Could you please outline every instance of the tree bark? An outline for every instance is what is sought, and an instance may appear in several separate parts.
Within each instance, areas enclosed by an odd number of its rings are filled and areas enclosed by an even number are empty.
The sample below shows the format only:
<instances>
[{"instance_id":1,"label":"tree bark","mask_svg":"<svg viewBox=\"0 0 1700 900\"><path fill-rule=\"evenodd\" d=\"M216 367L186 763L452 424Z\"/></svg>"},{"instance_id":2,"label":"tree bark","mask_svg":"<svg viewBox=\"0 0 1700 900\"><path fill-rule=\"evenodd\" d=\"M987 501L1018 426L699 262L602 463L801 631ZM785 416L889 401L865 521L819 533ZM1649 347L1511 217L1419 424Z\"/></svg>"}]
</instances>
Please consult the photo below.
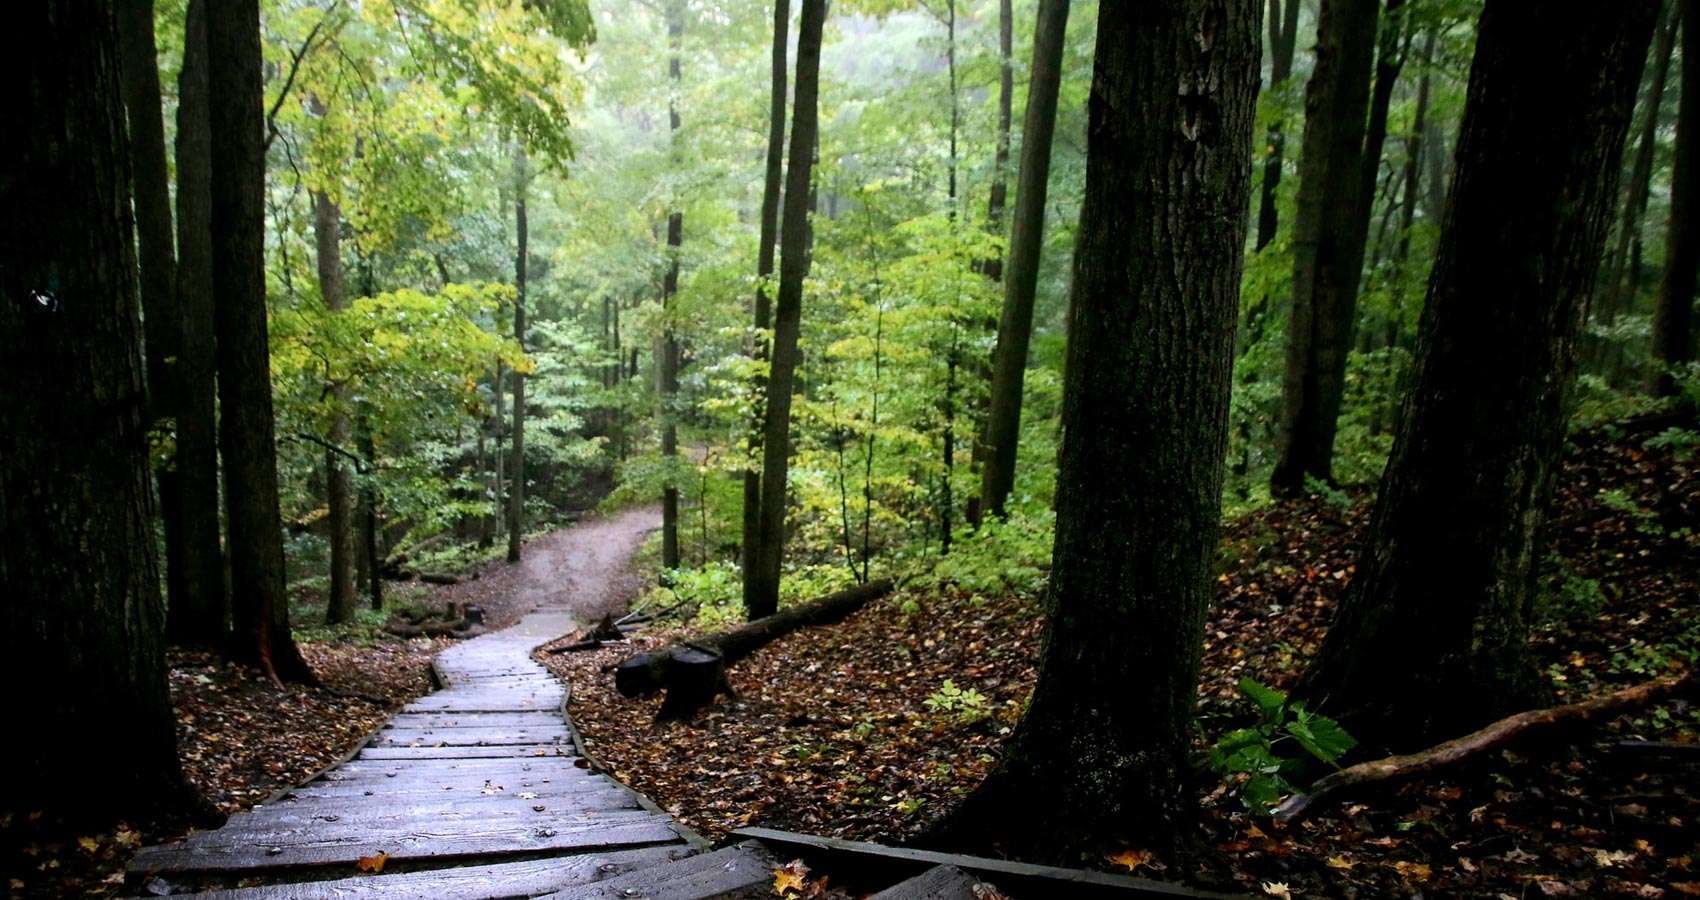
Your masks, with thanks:
<instances>
[{"instance_id":1,"label":"tree bark","mask_svg":"<svg viewBox=\"0 0 1700 900\"><path fill-rule=\"evenodd\" d=\"M357 598L355 585L354 490L351 468L340 453L327 450L325 456L328 532L330 547L329 593L326 618L329 625L353 621ZM339 312L347 307L343 275L340 240L341 222L339 206L324 189L312 191L315 222L316 263L322 299L328 311ZM348 394L346 384L328 384L334 410L327 437L328 443L346 451L352 431L349 416L344 408Z\"/></svg>"},{"instance_id":2,"label":"tree bark","mask_svg":"<svg viewBox=\"0 0 1700 900\"><path fill-rule=\"evenodd\" d=\"M768 292L768 281L773 272L783 174L789 14L789 0L775 0L773 25L774 33L771 60L770 116L759 236L757 282L753 313L756 336L753 357L760 362L769 357L769 342L764 334L770 326L771 304ZM758 375L751 383L752 413L747 449L750 466L744 474L741 569L744 584L748 586L756 580L756 561L761 531L761 472L755 461L762 452L766 376Z\"/></svg>"},{"instance_id":3,"label":"tree bark","mask_svg":"<svg viewBox=\"0 0 1700 900\"><path fill-rule=\"evenodd\" d=\"M679 282L683 216L680 197L674 195L667 223L667 266L662 285L663 330L657 376L662 431L661 450L667 474L663 490L663 566L672 569L681 566L679 531L679 490L674 478L678 455L677 424L677 399L680 355L678 335L671 317L676 313L676 298ZM668 63L670 91L668 102L669 133L672 146L672 163L676 170L683 164L680 142L681 117L679 107L682 73L682 46L685 10L683 0L671 0L667 8L669 58Z\"/></svg>"},{"instance_id":4,"label":"tree bark","mask_svg":"<svg viewBox=\"0 0 1700 900\"><path fill-rule=\"evenodd\" d=\"M1029 708L993 774L950 818L938 837L948 845L972 845L988 836L1022 857L1068 857L1123 836L1144 847L1175 851L1195 834L1196 796L1189 788L1187 754L1196 717L1197 678L1219 517L1236 315L1250 195L1249 161L1259 74L1258 0L1150 0L1101 9L1089 117L1086 187L1075 253L1058 477L1057 530L1039 679Z\"/></svg>"},{"instance_id":5,"label":"tree bark","mask_svg":"<svg viewBox=\"0 0 1700 900\"><path fill-rule=\"evenodd\" d=\"M1279 216L1277 204L1278 190L1284 167L1285 122L1275 120L1267 130L1255 248L1260 251L1273 240L1278 230ZM1291 76L1293 62L1296 52L1299 14L1302 4L1299 0L1269 0L1267 19L1271 57L1271 75L1269 88L1272 92L1284 85Z\"/></svg>"},{"instance_id":6,"label":"tree bark","mask_svg":"<svg viewBox=\"0 0 1700 900\"><path fill-rule=\"evenodd\" d=\"M813 159L818 132L818 108L820 53L828 0L803 0L799 25L794 104L789 152L790 166L786 174L780 261L780 281L776 307L771 367L764 418L760 538L753 576L745 582L744 601L747 619L755 620L777 612L785 537L790 415L797 362L803 283L809 270L812 235L809 216Z\"/></svg>"},{"instance_id":7,"label":"tree bark","mask_svg":"<svg viewBox=\"0 0 1700 900\"><path fill-rule=\"evenodd\" d=\"M1538 703L1548 694L1527 648L1535 574L1561 441L1577 336L1616 194L1618 164L1657 4L1647 0L1597 7L1532 6L1489 0L1480 23L1452 187L1418 343L1414 381L1352 583L1325 640L1294 695L1316 699L1367 744L1399 749L1425 746Z\"/></svg>"},{"instance_id":8,"label":"tree bark","mask_svg":"<svg viewBox=\"0 0 1700 900\"><path fill-rule=\"evenodd\" d=\"M1006 503L1014 485L1022 400L1042 244L1050 160L1068 12L1068 0L1041 0L1038 12L1030 86L1023 128L1023 143L1009 251L1009 260L995 353L986 430L986 451L980 488L981 513L999 517L1006 515Z\"/></svg>"},{"instance_id":9,"label":"tree bark","mask_svg":"<svg viewBox=\"0 0 1700 900\"><path fill-rule=\"evenodd\" d=\"M525 480L524 429L526 416L525 375L516 369L513 373L514 383L512 457L507 514L508 541L506 559L511 563L520 561L523 541ZM513 168L516 195L515 204L516 231L514 333L516 343L521 352L525 352L528 257L527 189L530 177L524 149L516 150Z\"/></svg>"},{"instance_id":10,"label":"tree bark","mask_svg":"<svg viewBox=\"0 0 1700 900\"><path fill-rule=\"evenodd\" d=\"M10 755L22 769L7 788L6 806L20 813L42 811L78 833L116 821L184 823L210 810L189 785L179 766L163 643L164 618L155 556L128 174L130 169L113 5L52 0L10 8L0 75L17 92L0 115L0 370L9 388L0 402L0 580L7 598L0 616L0 677L11 687L14 716L52 738L14 740Z\"/></svg>"},{"instance_id":11,"label":"tree bark","mask_svg":"<svg viewBox=\"0 0 1700 900\"><path fill-rule=\"evenodd\" d=\"M1673 164L1670 217L1666 237L1666 263L1653 321L1652 344L1652 364L1647 383L1648 393L1656 397L1671 396L1679 390L1671 371L1693 359L1693 310L1697 278L1700 274L1700 221L1696 207L1700 190L1700 25L1700 2L1683 0L1681 93Z\"/></svg>"},{"instance_id":12,"label":"tree bark","mask_svg":"<svg viewBox=\"0 0 1700 900\"><path fill-rule=\"evenodd\" d=\"M1277 457L1270 488L1278 496L1295 496L1305 491L1307 476L1331 482L1333 442L1343 393L1346 358L1350 347L1367 227L1362 211L1364 147L1379 0L1323 0L1319 21L1315 69L1307 88L1305 129L1300 160L1300 183L1293 232L1294 275L1292 316L1288 332Z\"/></svg>"},{"instance_id":13,"label":"tree bark","mask_svg":"<svg viewBox=\"0 0 1700 900\"><path fill-rule=\"evenodd\" d=\"M222 0L207 3L207 46L220 52L209 54L212 263L220 395L220 447L224 461L226 518L229 526L232 595L235 599L234 657L261 667L273 678L308 683L315 681L293 640L289 624L276 465L264 267L264 147L258 0Z\"/></svg>"}]
</instances>

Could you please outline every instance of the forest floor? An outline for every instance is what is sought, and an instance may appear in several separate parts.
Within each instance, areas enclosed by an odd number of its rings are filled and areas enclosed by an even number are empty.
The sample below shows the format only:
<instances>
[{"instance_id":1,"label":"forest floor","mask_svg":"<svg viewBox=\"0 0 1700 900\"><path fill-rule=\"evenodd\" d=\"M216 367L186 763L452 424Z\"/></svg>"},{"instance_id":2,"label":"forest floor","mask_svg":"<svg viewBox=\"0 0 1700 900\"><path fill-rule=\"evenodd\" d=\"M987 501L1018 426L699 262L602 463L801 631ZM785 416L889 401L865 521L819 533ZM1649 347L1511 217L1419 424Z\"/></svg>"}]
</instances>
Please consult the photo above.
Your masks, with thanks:
<instances>
[{"instance_id":1,"label":"forest floor","mask_svg":"<svg viewBox=\"0 0 1700 900\"><path fill-rule=\"evenodd\" d=\"M984 777L1033 683L1039 628L1039 598L948 593L878 601L840 625L790 635L730 670L739 698L714 705L688 726L653 727L654 701L620 699L603 667L627 653L617 649L543 656L573 681L573 715L592 753L622 779L712 839L745 823L896 844L914 836ZM1247 892L1276 897L1700 897L1700 764L1612 752L1621 738L1700 743L1700 713L1672 702L1564 741L1517 746L1399 788L1326 805L1301 823L1285 827L1246 812L1235 784L1204 783L1205 826ZM1542 578L1549 601L1534 649L1564 699L1579 700L1695 663L1700 640L1700 464L1642 446L1645 437L1596 432L1572 439L1557 501L1554 556ZM393 638L374 628L335 630L302 631L302 647L326 686L277 691L257 673L198 653L173 653L171 679L186 769L197 786L228 810L245 808L341 759L396 706L430 689L427 661L447 642ZM1320 640L1350 568L1367 509L1365 494L1357 492L1261 509L1228 526L1206 647L1201 745L1253 718L1237 687L1245 675L1279 689L1290 683ZM622 517L614 554L565 552L593 522L529 542L525 565L487 565L477 579L434 591L433 602L479 603L497 628L535 604L569 602L588 613L621 608L642 584L622 555L654 524L652 510ZM165 836L126 827L63 841L33 841L24 819L0 821L0 865L10 897L111 896L134 848ZM1161 878L1175 875L1138 848L1098 847L1078 863ZM575 573L600 571L609 577L581 583Z\"/></svg>"}]
</instances>

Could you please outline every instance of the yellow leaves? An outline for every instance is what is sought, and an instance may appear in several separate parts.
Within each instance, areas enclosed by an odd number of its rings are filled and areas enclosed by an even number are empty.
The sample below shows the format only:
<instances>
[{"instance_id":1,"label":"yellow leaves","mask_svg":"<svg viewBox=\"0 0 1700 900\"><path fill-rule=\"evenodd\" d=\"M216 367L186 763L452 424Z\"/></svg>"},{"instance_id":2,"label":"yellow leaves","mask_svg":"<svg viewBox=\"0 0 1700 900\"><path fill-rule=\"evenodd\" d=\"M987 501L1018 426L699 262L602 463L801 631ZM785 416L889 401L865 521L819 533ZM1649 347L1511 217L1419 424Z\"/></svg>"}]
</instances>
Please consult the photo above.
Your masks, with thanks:
<instances>
[{"instance_id":1,"label":"yellow leaves","mask_svg":"<svg viewBox=\"0 0 1700 900\"><path fill-rule=\"evenodd\" d=\"M379 851L376 855L359 858L356 862L356 870L363 873L377 874L381 873L390 855L385 851Z\"/></svg>"},{"instance_id":2,"label":"yellow leaves","mask_svg":"<svg viewBox=\"0 0 1700 900\"><path fill-rule=\"evenodd\" d=\"M1345 871L1353 869L1358 864L1348 860L1342 855L1338 855L1325 858L1328 867Z\"/></svg>"},{"instance_id":3,"label":"yellow leaves","mask_svg":"<svg viewBox=\"0 0 1700 900\"><path fill-rule=\"evenodd\" d=\"M1391 864L1391 868L1407 879L1419 882L1426 882L1432 876L1432 868L1426 864L1407 861L1396 861Z\"/></svg>"},{"instance_id":4,"label":"yellow leaves","mask_svg":"<svg viewBox=\"0 0 1700 900\"><path fill-rule=\"evenodd\" d=\"M774 894L783 897L791 890L800 893L804 890L809 868L799 858L792 861L776 867L774 875Z\"/></svg>"},{"instance_id":5,"label":"yellow leaves","mask_svg":"<svg viewBox=\"0 0 1700 900\"><path fill-rule=\"evenodd\" d=\"M80 849L88 853L93 853L99 850L100 842L95 838L85 836L77 838L77 844Z\"/></svg>"},{"instance_id":6,"label":"yellow leaves","mask_svg":"<svg viewBox=\"0 0 1700 900\"><path fill-rule=\"evenodd\" d=\"M1128 848L1116 854L1107 856L1108 861L1117 865L1124 866L1128 871L1133 871L1145 866L1152 866L1152 852Z\"/></svg>"}]
</instances>

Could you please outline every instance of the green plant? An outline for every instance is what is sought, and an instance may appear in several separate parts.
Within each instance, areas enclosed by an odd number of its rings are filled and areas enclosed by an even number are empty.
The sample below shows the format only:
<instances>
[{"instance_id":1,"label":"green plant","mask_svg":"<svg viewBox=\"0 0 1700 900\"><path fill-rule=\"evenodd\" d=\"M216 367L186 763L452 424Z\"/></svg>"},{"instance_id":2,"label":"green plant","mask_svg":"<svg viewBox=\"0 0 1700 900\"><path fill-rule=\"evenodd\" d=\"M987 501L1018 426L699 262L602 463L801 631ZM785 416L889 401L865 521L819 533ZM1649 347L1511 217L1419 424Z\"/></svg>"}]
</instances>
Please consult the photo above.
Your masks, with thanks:
<instances>
[{"instance_id":1,"label":"green plant","mask_svg":"<svg viewBox=\"0 0 1700 900\"><path fill-rule=\"evenodd\" d=\"M1308 711L1304 702L1288 703L1286 695L1263 685L1247 676L1239 682L1242 695L1256 706L1260 717L1257 725L1225 734L1210 750L1211 768L1220 775L1241 778L1240 799L1250 812L1267 816L1283 795L1296 789L1292 780L1307 764L1307 756L1337 768L1339 758L1358 744L1333 718ZM1288 755L1281 751L1295 743L1304 755Z\"/></svg>"},{"instance_id":2,"label":"green plant","mask_svg":"<svg viewBox=\"0 0 1700 900\"><path fill-rule=\"evenodd\" d=\"M1332 505L1341 508L1349 507L1353 501L1347 494L1328 482L1307 473L1305 479L1307 495L1320 497Z\"/></svg>"},{"instance_id":3,"label":"green plant","mask_svg":"<svg viewBox=\"0 0 1700 900\"><path fill-rule=\"evenodd\" d=\"M928 709L957 724L972 724L988 716L987 698L972 688L963 689L956 686L953 681L945 679L940 690L922 702Z\"/></svg>"},{"instance_id":4,"label":"green plant","mask_svg":"<svg viewBox=\"0 0 1700 900\"><path fill-rule=\"evenodd\" d=\"M1590 620L1598 615L1610 599L1597 579L1583 577L1570 570L1560 561L1555 570L1540 577L1537 592L1539 617L1546 622L1572 622Z\"/></svg>"},{"instance_id":5,"label":"green plant","mask_svg":"<svg viewBox=\"0 0 1700 900\"><path fill-rule=\"evenodd\" d=\"M1650 449L1668 449L1676 459L1685 462L1690 460L1700 448L1700 431L1680 428L1674 426L1666 428L1663 432L1644 441L1643 446Z\"/></svg>"}]
</instances>

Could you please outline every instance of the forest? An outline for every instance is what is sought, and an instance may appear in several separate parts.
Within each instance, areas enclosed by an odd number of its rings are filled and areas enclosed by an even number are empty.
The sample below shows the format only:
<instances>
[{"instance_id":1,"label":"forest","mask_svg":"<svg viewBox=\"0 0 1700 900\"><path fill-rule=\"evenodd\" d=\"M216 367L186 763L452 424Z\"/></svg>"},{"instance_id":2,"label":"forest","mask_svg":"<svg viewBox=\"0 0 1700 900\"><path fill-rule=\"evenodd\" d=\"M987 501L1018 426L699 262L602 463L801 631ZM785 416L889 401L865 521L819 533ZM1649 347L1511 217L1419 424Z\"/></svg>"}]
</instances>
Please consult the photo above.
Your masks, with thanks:
<instances>
[{"instance_id":1,"label":"forest","mask_svg":"<svg viewBox=\"0 0 1700 900\"><path fill-rule=\"evenodd\" d=\"M148 870L156 846L190 848L370 755L495 637L563 621L487 671L559 676L574 755L718 853L751 828L1066 868L1165 882L1205 897L1700 897L1700 328L1700 2L1447 0L26 0L15 5L0 68L18 91L0 116L0 677L11 688L10 769L0 799L0 879L14 898L254 891L310 876ZM390 849L340 866L379 896L461 896L421 879L476 861ZM875 893L811 858L764 871L760 891L696 896L859 897Z\"/></svg>"}]
</instances>

